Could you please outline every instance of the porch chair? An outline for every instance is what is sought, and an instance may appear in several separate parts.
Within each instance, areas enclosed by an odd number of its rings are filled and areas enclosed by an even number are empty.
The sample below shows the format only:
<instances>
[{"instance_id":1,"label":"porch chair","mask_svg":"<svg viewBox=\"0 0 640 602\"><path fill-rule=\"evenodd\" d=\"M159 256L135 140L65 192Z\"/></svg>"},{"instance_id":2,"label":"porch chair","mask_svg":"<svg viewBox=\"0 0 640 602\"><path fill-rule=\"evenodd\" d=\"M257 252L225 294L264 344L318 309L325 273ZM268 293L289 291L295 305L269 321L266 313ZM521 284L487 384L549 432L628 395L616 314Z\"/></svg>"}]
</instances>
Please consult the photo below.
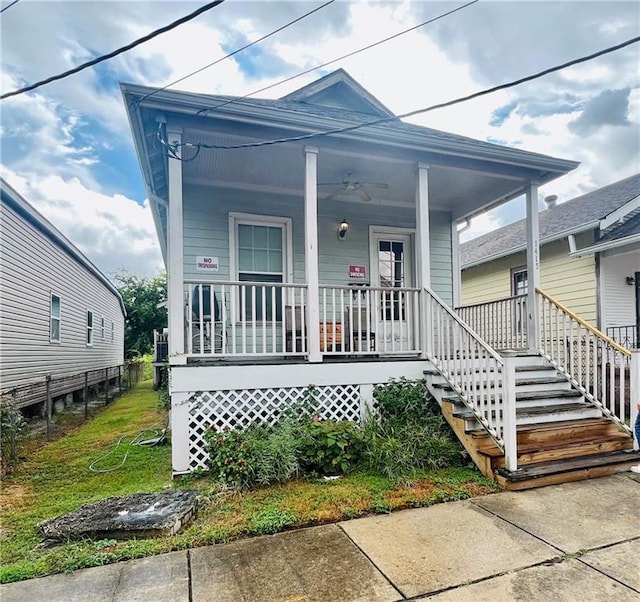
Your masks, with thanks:
<instances>
[{"instance_id":1,"label":"porch chair","mask_svg":"<svg viewBox=\"0 0 640 602\"><path fill-rule=\"evenodd\" d=\"M213 315L211 304L211 285L202 285L202 344L201 346L200 327L200 289L201 285L196 285L193 290L192 297L191 313L192 319L192 349L194 353L208 353L221 354L225 350L225 346L219 301L216 292L213 293Z\"/></svg>"}]
</instances>

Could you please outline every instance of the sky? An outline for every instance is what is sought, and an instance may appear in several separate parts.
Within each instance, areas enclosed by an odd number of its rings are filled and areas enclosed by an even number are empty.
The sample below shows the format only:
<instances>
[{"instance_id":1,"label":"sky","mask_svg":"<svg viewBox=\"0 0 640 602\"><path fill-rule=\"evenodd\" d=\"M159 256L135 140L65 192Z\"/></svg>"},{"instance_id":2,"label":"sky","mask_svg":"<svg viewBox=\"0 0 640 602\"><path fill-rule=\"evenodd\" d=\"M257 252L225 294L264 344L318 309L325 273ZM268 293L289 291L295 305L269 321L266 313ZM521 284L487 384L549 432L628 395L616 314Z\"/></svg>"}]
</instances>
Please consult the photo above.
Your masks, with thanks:
<instances>
[{"instance_id":1,"label":"sky","mask_svg":"<svg viewBox=\"0 0 640 602\"><path fill-rule=\"evenodd\" d=\"M170 32L98 66L25 94L0 101L1 175L110 277L123 268L146 278L162 268L162 261L118 82L163 87L323 4L304 0L272 1L230 0ZM488 88L608 47L640 35L640 1L512 1L481 0L467 8L372 49L261 93L258 97L279 98L338 68L343 68L397 115ZM491 142L581 162L579 168L540 189L540 199L555 193L560 203L640 171L640 43L606 56L477 100L412 118L410 122ZM21 0L0 15L3 93L58 73L124 45L191 12L205 3L162 1ZM416 25L465 3L420 1L370 2L339 0L258 45L176 84L174 89L213 94L244 95ZM524 216L524 203L520 198L474 220L464 236L469 239Z\"/></svg>"}]
</instances>

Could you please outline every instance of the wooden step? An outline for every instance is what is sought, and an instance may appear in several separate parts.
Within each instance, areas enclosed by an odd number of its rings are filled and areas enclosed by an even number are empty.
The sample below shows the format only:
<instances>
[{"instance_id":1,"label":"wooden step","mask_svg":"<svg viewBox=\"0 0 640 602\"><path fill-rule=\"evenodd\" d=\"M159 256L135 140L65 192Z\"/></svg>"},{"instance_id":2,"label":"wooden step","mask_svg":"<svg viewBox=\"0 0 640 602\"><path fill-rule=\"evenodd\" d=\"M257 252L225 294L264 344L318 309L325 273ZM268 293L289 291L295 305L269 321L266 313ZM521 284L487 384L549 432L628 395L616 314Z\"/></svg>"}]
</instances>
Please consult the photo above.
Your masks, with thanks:
<instances>
[{"instance_id":1,"label":"wooden step","mask_svg":"<svg viewBox=\"0 0 640 602\"><path fill-rule=\"evenodd\" d=\"M515 471L509 471L503 468L496 469L496 474L498 482L508 489L513 490L524 489L597 477L627 470L630 466L640 463L640 452L629 450L598 454L572 459L563 459L533 464L519 468Z\"/></svg>"},{"instance_id":2,"label":"wooden step","mask_svg":"<svg viewBox=\"0 0 640 602\"><path fill-rule=\"evenodd\" d=\"M600 417L598 418L588 418L579 420L561 421L549 423L525 425L518 426L517 430L518 444L522 446L528 445L541 447L547 444L554 444L559 441L572 440L578 440L582 438L589 438L593 439L606 438L611 434L625 433L620 427L608 419Z\"/></svg>"}]
</instances>

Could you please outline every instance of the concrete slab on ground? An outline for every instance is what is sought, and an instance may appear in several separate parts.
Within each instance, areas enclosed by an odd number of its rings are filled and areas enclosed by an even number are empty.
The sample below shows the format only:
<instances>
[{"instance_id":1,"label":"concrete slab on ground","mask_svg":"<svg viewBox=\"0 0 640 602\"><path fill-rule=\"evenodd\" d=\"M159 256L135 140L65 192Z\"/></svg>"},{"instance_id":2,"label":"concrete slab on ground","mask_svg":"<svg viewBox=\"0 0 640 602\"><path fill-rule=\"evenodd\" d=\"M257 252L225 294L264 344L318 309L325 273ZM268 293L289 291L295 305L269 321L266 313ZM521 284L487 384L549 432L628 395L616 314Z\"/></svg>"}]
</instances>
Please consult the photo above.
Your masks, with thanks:
<instances>
[{"instance_id":1,"label":"concrete slab on ground","mask_svg":"<svg viewBox=\"0 0 640 602\"><path fill-rule=\"evenodd\" d=\"M520 492L503 492L476 499L474 504L512 523L568 554L621 542L636 537L640 537L640 521L638 517L638 500L640 496L640 483L630 478L626 472L608 477L569 483L530 490L524 495Z\"/></svg>"},{"instance_id":2,"label":"concrete slab on ground","mask_svg":"<svg viewBox=\"0 0 640 602\"><path fill-rule=\"evenodd\" d=\"M552 600L567 602L601 602L605 600L620 602L638 601L638 593L610 579L575 559L570 559L557 563L537 566L506 574L477 583L456 588L421 600L431 602L494 602L498 601L523 602L548 602Z\"/></svg>"},{"instance_id":3,"label":"concrete slab on ground","mask_svg":"<svg viewBox=\"0 0 640 602\"><path fill-rule=\"evenodd\" d=\"M408 510L384 516L376 516L340 523L343 529L386 577L407 597L417 596L536 564L557 557L558 552L537 539L479 508L469 500L420 509Z\"/></svg>"},{"instance_id":4,"label":"concrete slab on ground","mask_svg":"<svg viewBox=\"0 0 640 602\"><path fill-rule=\"evenodd\" d=\"M0 599L4 602L24 602L28 600L45 600L49 602L146 602L189 602L189 585L187 556L186 552L175 552L153 557L76 571L71 574L61 574L4 585L0 586Z\"/></svg>"},{"instance_id":5,"label":"concrete slab on ground","mask_svg":"<svg viewBox=\"0 0 640 602\"><path fill-rule=\"evenodd\" d=\"M335 524L203 548L193 549L191 553L192 602L392 602L403 598Z\"/></svg>"},{"instance_id":6,"label":"concrete slab on ground","mask_svg":"<svg viewBox=\"0 0 640 602\"><path fill-rule=\"evenodd\" d=\"M585 553L581 558L582 561L590 566L636 590L640 593L640 538L609 547Z\"/></svg>"}]
</instances>

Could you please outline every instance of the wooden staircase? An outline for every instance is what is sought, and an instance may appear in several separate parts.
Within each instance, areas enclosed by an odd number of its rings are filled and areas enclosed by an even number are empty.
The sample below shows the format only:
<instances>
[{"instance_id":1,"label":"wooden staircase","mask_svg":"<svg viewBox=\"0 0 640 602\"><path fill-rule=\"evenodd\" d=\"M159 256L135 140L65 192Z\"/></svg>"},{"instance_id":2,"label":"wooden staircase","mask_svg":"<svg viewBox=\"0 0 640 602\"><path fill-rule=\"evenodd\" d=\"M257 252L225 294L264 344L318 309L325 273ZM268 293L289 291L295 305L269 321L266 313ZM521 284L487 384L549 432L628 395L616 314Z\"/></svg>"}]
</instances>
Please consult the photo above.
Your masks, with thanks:
<instances>
[{"instance_id":1,"label":"wooden staircase","mask_svg":"<svg viewBox=\"0 0 640 602\"><path fill-rule=\"evenodd\" d=\"M594 406L564 377L540 355L523 354L516 357L516 395L517 471L507 471L503 452L436 369L424 370L427 388L440 404L445 418L482 473L510 490L524 489L602 476L626 470L632 465L640 463L640 453L633 450L633 438ZM486 380L491 387L492 376L477 370L476 378Z\"/></svg>"}]
</instances>

